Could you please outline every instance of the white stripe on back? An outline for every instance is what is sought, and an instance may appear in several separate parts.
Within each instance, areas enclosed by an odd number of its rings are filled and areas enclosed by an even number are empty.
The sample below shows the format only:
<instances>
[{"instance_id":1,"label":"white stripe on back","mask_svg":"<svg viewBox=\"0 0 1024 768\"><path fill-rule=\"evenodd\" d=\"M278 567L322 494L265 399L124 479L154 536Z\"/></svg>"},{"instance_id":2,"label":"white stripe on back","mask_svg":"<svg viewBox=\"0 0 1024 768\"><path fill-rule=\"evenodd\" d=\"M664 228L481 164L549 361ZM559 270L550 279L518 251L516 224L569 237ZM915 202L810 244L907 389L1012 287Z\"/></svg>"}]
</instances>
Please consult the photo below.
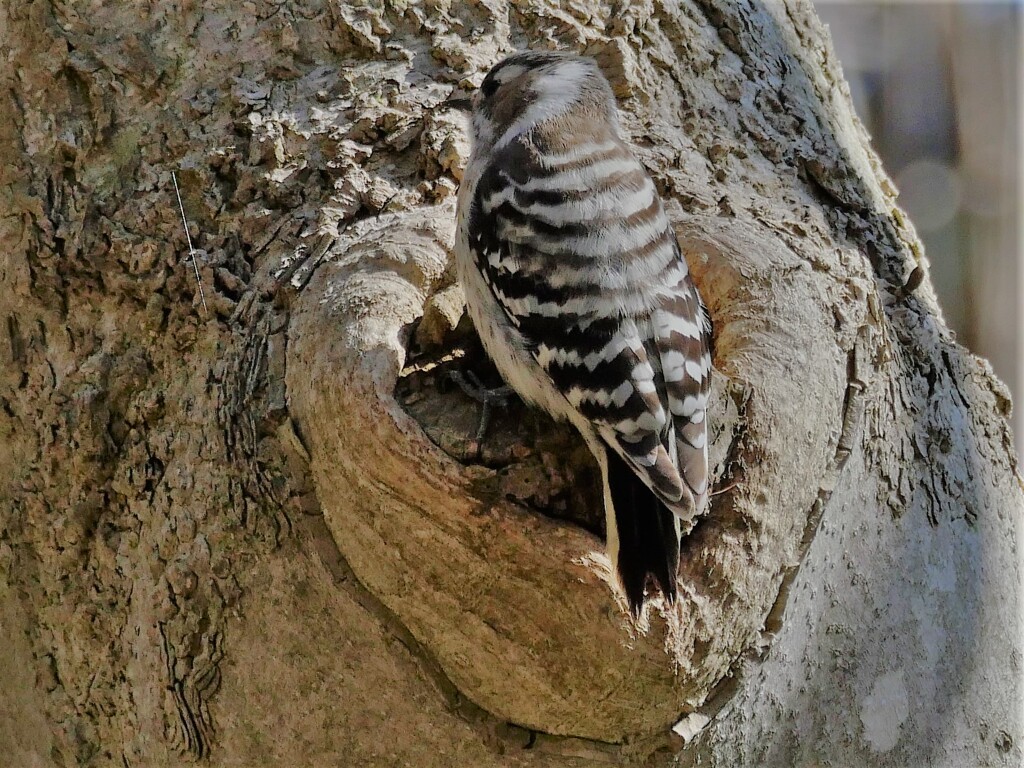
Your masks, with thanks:
<instances>
[{"instance_id":1,"label":"white stripe on back","mask_svg":"<svg viewBox=\"0 0 1024 768\"><path fill-rule=\"evenodd\" d=\"M635 257L632 253L623 253L620 258L597 261L592 265L575 268L566 263L559 264L558 270L546 275L548 284L554 288L558 288L583 284L595 284L607 290L627 290L631 288L650 289L665 285L660 277L675 257L673 241L667 239L653 247L648 255L642 258ZM590 254L579 254L585 256Z\"/></svg>"},{"instance_id":2,"label":"white stripe on back","mask_svg":"<svg viewBox=\"0 0 1024 768\"><path fill-rule=\"evenodd\" d=\"M507 298L501 289L500 280L493 285L493 290L510 313L519 316L533 315L543 317L557 317L567 314L579 315L585 317L603 317L647 314L655 305L656 298L646 294L634 293L613 293L608 296L585 296L568 298L562 302L555 301L541 302L530 296L513 299Z\"/></svg>"},{"instance_id":3,"label":"white stripe on back","mask_svg":"<svg viewBox=\"0 0 1024 768\"><path fill-rule=\"evenodd\" d=\"M568 191L588 191L614 175L643 171L643 166L632 156L624 154L622 156L605 159L583 166L563 171L547 176L540 176L530 179L518 188L524 192L543 191L557 192Z\"/></svg>"},{"instance_id":4,"label":"white stripe on back","mask_svg":"<svg viewBox=\"0 0 1024 768\"><path fill-rule=\"evenodd\" d=\"M568 251L592 258L604 258L641 249L663 235L667 227L667 220L662 212L651 219L636 225L627 225L618 221L602 227L594 227L594 233L576 237L555 237L539 234L525 242L541 251L544 245L562 251Z\"/></svg>"},{"instance_id":5,"label":"white stripe on back","mask_svg":"<svg viewBox=\"0 0 1024 768\"><path fill-rule=\"evenodd\" d=\"M560 153L546 153L540 156L541 165L548 169L579 162L586 158L592 157L612 151L622 146L620 141L613 139L597 144L582 142L578 143L566 152Z\"/></svg>"},{"instance_id":6,"label":"white stripe on back","mask_svg":"<svg viewBox=\"0 0 1024 768\"><path fill-rule=\"evenodd\" d=\"M608 189L596 192L577 200L570 200L555 204L548 204L536 202L526 206L513 205L524 214L536 217L546 223L557 226L606 219L613 215L617 218L623 219L646 210L656 203L657 198L653 183L645 178L639 190L627 185L617 185Z\"/></svg>"}]
</instances>

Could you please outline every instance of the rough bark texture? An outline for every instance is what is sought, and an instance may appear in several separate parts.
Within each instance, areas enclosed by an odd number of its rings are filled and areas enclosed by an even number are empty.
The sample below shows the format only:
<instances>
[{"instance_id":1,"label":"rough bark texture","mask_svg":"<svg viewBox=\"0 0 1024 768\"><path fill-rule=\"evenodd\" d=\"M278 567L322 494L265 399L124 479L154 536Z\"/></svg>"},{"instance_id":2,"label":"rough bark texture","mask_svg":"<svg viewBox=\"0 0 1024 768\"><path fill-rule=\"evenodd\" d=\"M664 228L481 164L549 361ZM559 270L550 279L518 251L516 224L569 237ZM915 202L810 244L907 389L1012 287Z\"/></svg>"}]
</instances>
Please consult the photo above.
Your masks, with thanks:
<instances>
[{"instance_id":1,"label":"rough bark texture","mask_svg":"<svg viewBox=\"0 0 1024 768\"><path fill-rule=\"evenodd\" d=\"M806 3L631 3L310 3L251 2L218 10L140 2L81 9L71 4L7 3L0 20L4 32L0 294L0 624L0 748L15 764L152 765L205 757L210 764L491 765L1015 765L1021 761L1019 536L1023 494L1006 421L1010 400L985 364L954 343L941 320L918 241L856 118L826 35ZM604 582L592 500L592 469L572 435L515 406L481 447L473 443L476 407L445 382L452 350L468 344L448 263L455 191L467 148L460 117L439 105L454 88L470 88L503 53L528 45L564 47L597 56L620 98L625 124L667 200L716 326L715 466L724 491L684 545L679 606L631 628ZM208 308L199 299L170 173L179 177Z\"/></svg>"}]
</instances>

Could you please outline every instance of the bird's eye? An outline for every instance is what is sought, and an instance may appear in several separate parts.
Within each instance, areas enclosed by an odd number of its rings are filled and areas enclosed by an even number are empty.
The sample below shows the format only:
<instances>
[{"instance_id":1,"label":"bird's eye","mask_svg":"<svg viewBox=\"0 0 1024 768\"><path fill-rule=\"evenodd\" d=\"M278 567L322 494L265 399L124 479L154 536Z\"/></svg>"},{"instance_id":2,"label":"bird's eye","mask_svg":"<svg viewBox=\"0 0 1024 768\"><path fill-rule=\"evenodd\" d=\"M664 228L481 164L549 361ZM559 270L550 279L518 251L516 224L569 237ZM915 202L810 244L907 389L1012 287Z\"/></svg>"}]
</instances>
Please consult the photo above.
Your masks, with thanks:
<instances>
[{"instance_id":1,"label":"bird's eye","mask_svg":"<svg viewBox=\"0 0 1024 768\"><path fill-rule=\"evenodd\" d=\"M494 95L499 86L499 83L496 78L492 77L485 79L481 86L481 92L485 98L489 98Z\"/></svg>"}]
</instances>

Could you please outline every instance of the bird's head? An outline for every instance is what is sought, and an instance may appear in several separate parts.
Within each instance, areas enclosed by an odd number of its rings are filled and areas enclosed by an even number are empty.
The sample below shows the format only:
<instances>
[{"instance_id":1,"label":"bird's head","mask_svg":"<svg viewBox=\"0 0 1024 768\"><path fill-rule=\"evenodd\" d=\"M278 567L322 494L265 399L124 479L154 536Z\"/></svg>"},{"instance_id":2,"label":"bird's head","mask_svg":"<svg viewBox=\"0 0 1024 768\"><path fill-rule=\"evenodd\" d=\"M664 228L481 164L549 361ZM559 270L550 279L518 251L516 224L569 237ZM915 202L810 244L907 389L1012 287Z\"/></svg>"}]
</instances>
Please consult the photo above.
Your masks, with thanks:
<instances>
[{"instance_id":1,"label":"bird's head","mask_svg":"<svg viewBox=\"0 0 1024 768\"><path fill-rule=\"evenodd\" d=\"M473 143L476 150L497 150L514 139L542 124L555 119L579 120L583 129L588 121L595 121L617 130L617 116L614 96L608 83L593 59L562 52L541 52L527 51L515 54L496 64L488 73L471 101Z\"/></svg>"}]
</instances>

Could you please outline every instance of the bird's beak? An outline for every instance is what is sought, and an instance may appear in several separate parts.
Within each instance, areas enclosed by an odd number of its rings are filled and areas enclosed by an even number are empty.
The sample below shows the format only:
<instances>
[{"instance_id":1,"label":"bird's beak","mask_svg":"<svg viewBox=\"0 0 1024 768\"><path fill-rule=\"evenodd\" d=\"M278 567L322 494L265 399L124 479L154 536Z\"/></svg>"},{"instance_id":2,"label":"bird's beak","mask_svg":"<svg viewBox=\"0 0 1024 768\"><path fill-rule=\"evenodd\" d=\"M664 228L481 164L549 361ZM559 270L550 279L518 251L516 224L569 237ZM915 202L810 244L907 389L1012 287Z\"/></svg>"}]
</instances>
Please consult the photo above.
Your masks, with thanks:
<instances>
[{"instance_id":1,"label":"bird's beak","mask_svg":"<svg viewBox=\"0 0 1024 768\"><path fill-rule=\"evenodd\" d=\"M442 103L445 107L463 112L468 114L472 111L474 99L460 90L456 90Z\"/></svg>"}]
</instances>

